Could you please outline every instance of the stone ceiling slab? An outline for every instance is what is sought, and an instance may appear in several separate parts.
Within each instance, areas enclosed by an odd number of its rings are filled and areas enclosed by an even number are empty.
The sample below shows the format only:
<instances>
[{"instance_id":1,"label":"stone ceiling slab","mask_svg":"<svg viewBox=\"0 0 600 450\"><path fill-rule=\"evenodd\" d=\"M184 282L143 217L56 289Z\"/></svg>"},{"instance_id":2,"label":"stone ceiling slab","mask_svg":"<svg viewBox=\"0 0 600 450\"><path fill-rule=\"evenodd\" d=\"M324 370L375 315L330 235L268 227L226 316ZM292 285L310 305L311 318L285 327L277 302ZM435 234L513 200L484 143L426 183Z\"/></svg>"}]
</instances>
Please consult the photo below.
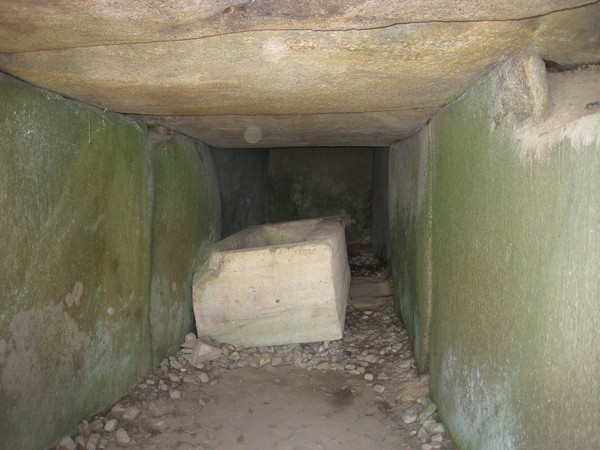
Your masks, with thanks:
<instances>
[{"instance_id":1,"label":"stone ceiling slab","mask_svg":"<svg viewBox=\"0 0 600 450\"><path fill-rule=\"evenodd\" d=\"M0 68L35 84L88 103L117 112L140 114L173 115L260 114L306 114L365 112L441 106L463 92L485 68L496 61L523 49L531 42L534 29L530 22L476 22L453 24L440 23L403 25L364 31L272 31L250 32L186 41L147 44L119 45L7 54L0 57Z\"/></svg>"},{"instance_id":2,"label":"stone ceiling slab","mask_svg":"<svg viewBox=\"0 0 600 450\"><path fill-rule=\"evenodd\" d=\"M289 0L255 0L242 4L220 1L165 2L157 0L140 2L63 0L51 2L7 0L0 15L0 70L64 95L111 111L158 117L154 120L219 147L268 146L387 145L416 131L436 110L460 96L491 64L522 51L535 51L542 57L565 65L600 61L600 2L570 1L493 2L387 1L366 0L301 2ZM242 137L249 126L261 130L261 140L253 143Z\"/></svg>"},{"instance_id":3,"label":"stone ceiling slab","mask_svg":"<svg viewBox=\"0 0 600 450\"><path fill-rule=\"evenodd\" d=\"M0 12L0 52L29 51L115 44L183 40L248 31L269 30L342 30L384 27L402 23L447 22L497 20L511 20L536 17L554 11L573 8L595 2L588 0L510 0L498 2L483 0L456 1L452 0L313 0L309 1L287 0L250 0L246 1L212 0L167 1L163 0L3 0Z\"/></svg>"},{"instance_id":4,"label":"stone ceiling slab","mask_svg":"<svg viewBox=\"0 0 600 450\"><path fill-rule=\"evenodd\" d=\"M224 148L253 148L336 146L386 146L414 133L424 125L431 116L437 112L438 108L424 108L413 110L336 114L325 114L278 116L274 115L254 116L233 116L229 115L211 116L141 116L146 123L161 125L191 136L200 136L202 141L213 147Z\"/></svg>"}]
</instances>

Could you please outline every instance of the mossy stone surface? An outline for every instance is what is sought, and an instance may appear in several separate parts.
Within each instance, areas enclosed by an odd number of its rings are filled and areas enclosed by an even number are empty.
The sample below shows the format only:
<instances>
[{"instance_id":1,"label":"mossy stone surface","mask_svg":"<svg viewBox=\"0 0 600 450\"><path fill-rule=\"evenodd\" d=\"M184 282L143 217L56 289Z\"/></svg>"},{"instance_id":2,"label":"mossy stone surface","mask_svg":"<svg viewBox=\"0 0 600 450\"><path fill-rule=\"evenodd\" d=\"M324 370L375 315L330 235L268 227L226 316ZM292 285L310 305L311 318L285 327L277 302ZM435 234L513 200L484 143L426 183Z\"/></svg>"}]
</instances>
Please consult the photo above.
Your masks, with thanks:
<instances>
[{"instance_id":1,"label":"mossy stone surface","mask_svg":"<svg viewBox=\"0 0 600 450\"><path fill-rule=\"evenodd\" d=\"M154 178L154 206L152 240L152 278L150 312L153 362L158 363L163 358L176 351L187 333L194 328L194 319L192 311L191 286L192 271L197 258L203 247L219 239L220 227L220 201L214 164L210 150L192 139L178 134L167 138L153 136L150 145Z\"/></svg>"},{"instance_id":2,"label":"mossy stone surface","mask_svg":"<svg viewBox=\"0 0 600 450\"><path fill-rule=\"evenodd\" d=\"M402 318L414 346L414 351L420 371L427 371L429 362L429 330L431 314L432 285L432 216L432 192L431 187L433 178L432 165L433 159L429 150L429 141L427 132L421 132L390 147L388 201L389 206L391 259L395 305Z\"/></svg>"},{"instance_id":3,"label":"mossy stone surface","mask_svg":"<svg viewBox=\"0 0 600 450\"><path fill-rule=\"evenodd\" d=\"M432 190L432 301L430 335L431 392L455 442L464 449L520 448L600 448L597 424L600 419L600 387L598 372L600 341L597 325L600 321L598 268L600 264L600 114L591 114L568 123L546 135L524 140L529 126L543 116L542 88L544 75L531 70L542 63L533 56L521 56L504 63L483 77L461 98L444 109L428 126L434 171Z\"/></svg>"},{"instance_id":4,"label":"mossy stone surface","mask_svg":"<svg viewBox=\"0 0 600 450\"><path fill-rule=\"evenodd\" d=\"M6 76L0 76L0 127L2 131L0 142L0 226L2 233L0 244L0 405L0 448L38 448L67 433L83 418L113 402L150 368L149 323L150 200L143 131L136 123L31 87Z\"/></svg>"}]
</instances>

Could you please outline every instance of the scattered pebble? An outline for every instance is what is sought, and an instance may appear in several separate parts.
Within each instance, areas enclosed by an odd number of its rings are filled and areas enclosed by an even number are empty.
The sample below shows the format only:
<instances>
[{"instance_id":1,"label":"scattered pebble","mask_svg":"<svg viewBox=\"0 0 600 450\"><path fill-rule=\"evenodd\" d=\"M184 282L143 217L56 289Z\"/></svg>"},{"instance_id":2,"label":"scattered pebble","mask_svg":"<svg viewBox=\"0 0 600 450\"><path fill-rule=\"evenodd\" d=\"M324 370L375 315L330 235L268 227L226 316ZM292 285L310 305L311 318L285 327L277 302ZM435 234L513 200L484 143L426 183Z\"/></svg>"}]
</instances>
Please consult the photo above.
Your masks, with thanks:
<instances>
[{"instance_id":1,"label":"scattered pebble","mask_svg":"<svg viewBox=\"0 0 600 450\"><path fill-rule=\"evenodd\" d=\"M173 357L174 358L170 359L169 363L171 367L177 370L182 369L183 366L182 365L177 359Z\"/></svg>"},{"instance_id":2,"label":"scattered pebble","mask_svg":"<svg viewBox=\"0 0 600 450\"><path fill-rule=\"evenodd\" d=\"M221 356L222 352L221 348L208 344L203 341L198 339L193 347L191 352L188 356L189 361L193 365L195 365L215 360Z\"/></svg>"},{"instance_id":3,"label":"scattered pebble","mask_svg":"<svg viewBox=\"0 0 600 450\"><path fill-rule=\"evenodd\" d=\"M369 363L375 363L377 362L379 358L378 355L370 354L371 355L367 355L364 360Z\"/></svg>"},{"instance_id":4,"label":"scattered pebble","mask_svg":"<svg viewBox=\"0 0 600 450\"><path fill-rule=\"evenodd\" d=\"M197 377L194 375L190 373L189 373L184 376L183 381L184 383L188 383L192 384L196 382L197 381Z\"/></svg>"},{"instance_id":5,"label":"scattered pebble","mask_svg":"<svg viewBox=\"0 0 600 450\"><path fill-rule=\"evenodd\" d=\"M58 450L76 450L76 445L72 438L68 436L63 439L60 442L56 448Z\"/></svg>"},{"instance_id":6,"label":"scattered pebble","mask_svg":"<svg viewBox=\"0 0 600 450\"><path fill-rule=\"evenodd\" d=\"M91 445L92 446L97 447L99 443L101 438L99 434L95 433L91 434L87 442L86 447L87 445L87 450L90 450Z\"/></svg>"},{"instance_id":7,"label":"scattered pebble","mask_svg":"<svg viewBox=\"0 0 600 450\"><path fill-rule=\"evenodd\" d=\"M430 432L433 433L444 433L446 430L443 424L439 423L435 423L437 424L433 427L432 428Z\"/></svg>"},{"instance_id":8,"label":"scattered pebble","mask_svg":"<svg viewBox=\"0 0 600 450\"><path fill-rule=\"evenodd\" d=\"M412 412L410 412L403 414L401 417L405 424L410 424L416 421L417 419L417 414L416 414Z\"/></svg>"},{"instance_id":9,"label":"scattered pebble","mask_svg":"<svg viewBox=\"0 0 600 450\"><path fill-rule=\"evenodd\" d=\"M89 422L84 420L79 426L79 432L81 436L85 439L88 439L92 433L91 428Z\"/></svg>"},{"instance_id":10,"label":"scattered pebble","mask_svg":"<svg viewBox=\"0 0 600 450\"><path fill-rule=\"evenodd\" d=\"M139 416L141 411L138 407L134 406L130 406L132 407L127 408L123 414L123 419L128 420L130 421L135 419Z\"/></svg>"},{"instance_id":11,"label":"scattered pebble","mask_svg":"<svg viewBox=\"0 0 600 450\"><path fill-rule=\"evenodd\" d=\"M126 444L130 442L131 440L130 436L128 434L123 428L119 428L116 433L116 438L119 443Z\"/></svg>"},{"instance_id":12,"label":"scattered pebble","mask_svg":"<svg viewBox=\"0 0 600 450\"><path fill-rule=\"evenodd\" d=\"M111 409L111 413L116 414L114 415L119 415L123 414L126 410L126 408L122 405L118 403L114 405L113 406Z\"/></svg>"},{"instance_id":13,"label":"scattered pebble","mask_svg":"<svg viewBox=\"0 0 600 450\"><path fill-rule=\"evenodd\" d=\"M84 449L86 446L84 437L81 435L79 435L75 437L74 442L77 450L78 449Z\"/></svg>"},{"instance_id":14,"label":"scattered pebble","mask_svg":"<svg viewBox=\"0 0 600 450\"><path fill-rule=\"evenodd\" d=\"M201 372L199 378L200 382L203 383L207 383L211 380L210 379L207 373L203 372Z\"/></svg>"},{"instance_id":15,"label":"scattered pebble","mask_svg":"<svg viewBox=\"0 0 600 450\"><path fill-rule=\"evenodd\" d=\"M94 419L90 424L90 428L92 433L100 434L104 429L104 424L101 419Z\"/></svg>"},{"instance_id":16,"label":"scattered pebble","mask_svg":"<svg viewBox=\"0 0 600 450\"><path fill-rule=\"evenodd\" d=\"M380 258L372 254L361 254L359 255L355 255L349 256L349 263L352 276L381 276L386 274L388 270L385 262Z\"/></svg>"},{"instance_id":17,"label":"scattered pebble","mask_svg":"<svg viewBox=\"0 0 600 450\"><path fill-rule=\"evenodd\" d=\"M420 416L424 418L427 417L431 416L435 413L437 409L437 405L433 402L429 402L425 409L421 412Z\"/></svg>"},{"instance_id":18,"label":"scattered pebble","mask_svg":"<svg viewBox=\"0 0 600 450\"><path fill-rule=\"evenodd\" d=\"M174 407L170 401L180 399L191 384L201 383L207 389L216 384L226 371L247 367L259 368L268 367L295 366L309 370L334 371L357 377L356 382L375 382L372 388L377 394L377 404L388 412L399 425L406 428L406 433L413 441L414 448L430 449L441 448L453 448L444 426L437 421L437 405L428 398L428 374L417 378L414 370L415 364L407 334L399 317L391 310L362 310L348 305L343 340L243 348L237 348L230 344L217 342L205 336L199 338L193 333L187 334L178 353L162 360L157 369L138 384L130 398L122 400L113 406L106 416L98 415L90 422L81 422L76 442L70 436L63 440L67 446L56 450L74 450L78 446L90 450L104 450L116 439L121 444L145 440L149 434L162 433L165 427L158 429L165 421L155 420L151 430L127 422L143 419L146 408L153 417L171 413ZM152 400L145 403L132 404L131 398ZM198 398L198 405L204 408L207 404L205 400ZM129 433L118 424L122 418L126 427Z\"/></svg>"},{"instance_id":19,"label":"scattered pebble","mask_svg":"<svg viewBox=\"0 0 600 450\"><path fill-rule=\"evenodd\" d=\"M284 359L278 356L272 359L271 364L274 367L276 367L282 364Z\"/></svg>"},{"instance_id":20,"label":"scattered pebble","mask_svg":"<svg viewBox=\"0 0 600 450\"><path fill-rule=\"evenodd\" d=\"M115 419L111 419L107 421L104 427L104 430L110 433L116 430L118 426L118 421Z\"/></svg>"}]
</instances>

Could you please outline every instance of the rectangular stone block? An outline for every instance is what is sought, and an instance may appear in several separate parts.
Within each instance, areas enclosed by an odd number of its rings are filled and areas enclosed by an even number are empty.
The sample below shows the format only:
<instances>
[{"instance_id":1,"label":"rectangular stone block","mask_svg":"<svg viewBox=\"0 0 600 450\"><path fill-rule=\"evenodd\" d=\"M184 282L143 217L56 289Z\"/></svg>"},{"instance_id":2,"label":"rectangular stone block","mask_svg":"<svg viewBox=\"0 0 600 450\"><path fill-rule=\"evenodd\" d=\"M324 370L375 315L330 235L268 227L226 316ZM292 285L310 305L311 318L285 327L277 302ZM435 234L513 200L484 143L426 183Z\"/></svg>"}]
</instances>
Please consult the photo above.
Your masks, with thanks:
<instances>
[{"instance_id":1,"label":"rectangular stone block","mask_svg":"<svg viewBox=\"0 0 600 450\"><path fill-rule=\"evenodd\" d=\"M273 345L341 339L343 331L350 279L343 220L340 216L250 227L208 247L202 261L198 263L193 281L193 307L199 335L207 335L219 341L243 347Z\"/></svg>"}]
</instances>

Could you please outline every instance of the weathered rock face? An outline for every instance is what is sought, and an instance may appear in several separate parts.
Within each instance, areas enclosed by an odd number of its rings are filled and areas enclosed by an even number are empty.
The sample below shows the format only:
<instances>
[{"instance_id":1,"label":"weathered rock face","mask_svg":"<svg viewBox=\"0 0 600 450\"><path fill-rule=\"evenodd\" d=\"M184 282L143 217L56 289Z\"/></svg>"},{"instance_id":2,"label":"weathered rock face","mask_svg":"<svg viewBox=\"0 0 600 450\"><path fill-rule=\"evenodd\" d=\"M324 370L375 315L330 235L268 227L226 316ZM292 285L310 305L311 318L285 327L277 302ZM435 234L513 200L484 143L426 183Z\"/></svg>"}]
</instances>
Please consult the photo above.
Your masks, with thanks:
<instances>
[{"instance_id":1,"label":"weathered rock face","mask_svg":"<svg viewBox=\"0 0 600 450\"><path fill-rule=\"evenodd\" d=\"M373 149L356 147L347 148L290 148L269 150L269 160L265 219L268 223L338 215L344 217L346 238L348 244L369 242L371 215L371 169Z\"/></svg>"},{"instance_id":2,"label":"weathered rock face","mask_svg":"<svg viewBox=\"0 0 600 450\"><path fill-rule=\"evenodd\" d=\"M215 149L213 153L216 167L221 197L221 205L222 217L221 236L225 238L252 225L257 225L265 223L265 206L267 186L268 149Z\"/></svg>"},{"instance_id":3,"label":"weathered rock face","mask_svg":"<svg viewBox=\"0 0 600 450\"><path fill-rule=\"evenodd\" d=\"M120 0L109 2L103 0L56 2L5 0L3 4L2 22L7 25L0 30L0 51L13 52L115 44L185 40L250 31L303 29L324 30L339 30L381 28L403 23L444 22L462 22L492 20L512 20L533 17L594 3L590 0L533 0L526 2L515 0L500 2L475 1L403 0L401 4L394 0L350 0L342 2L335 0L317 0L309 2L300 2L293 0L252 0L237 3L229 0L217 0L186 2L166 2L159 0L146 0L135 2Z\"/></svg>"},{"instance_id":4,"label":"weathered rock face","mask_svg":"<svg viewBox=\"0 0 600 450\"><path fill-rule=\"evenodd\" d=\"M11 1L0 13L0 52L0 69L33 83L112 111L157 116L157 121L198 138L215 147L264 147L346 145L385 146L416 131L441 107L457 97L494 62L526 49L534 49L543 57L565 64L600 61L600 39L596 24L600 21L600 3L576 1L507 2L503 5L474 5L468 2L394 1L307 2L256 0L237 5L215 0L197 5L164 5L151 1L107 5L103 2L76 2L68 6Z\"/></svg>"},{"instance_id":5,"label":"weathered rock face","mask_svg":"<svg viewBox=\"0 0 600 450\"><path fill-rule=\"evenodd\" d=\"M82 418L106 407L126 392L134 382L164 356L175 350L192 323L189 313L191 305L191 269L196 252L206 243L219 237L219 195L209 150L180 135L156 137L132 120L98 110L34 88L5 75L0 76L0 231L0 449L44 448L73 429Z\"/></svg>"},{"instance_id":6,"label":"weathered rock face","mask_svg":"<svg viewBox=\"0 0 600 450\"><path fill-rule=\"evenodd\" d=\"M600 387L596 368L600 359L598 299L600 295L597 268L600 263L600 177L600 115L594 101L600 98L600 67L594 66L573 71L546 74L541 60L526 55L507 61L483 77L457 101L449 105L418 134L389 148L390 225L395 298L414 345L420 368L429 367L433 397L458 448L535 448L543 441L546 448L600 448L600 435L596 432L600 408Z\"/></svg>"}]
</instances>

